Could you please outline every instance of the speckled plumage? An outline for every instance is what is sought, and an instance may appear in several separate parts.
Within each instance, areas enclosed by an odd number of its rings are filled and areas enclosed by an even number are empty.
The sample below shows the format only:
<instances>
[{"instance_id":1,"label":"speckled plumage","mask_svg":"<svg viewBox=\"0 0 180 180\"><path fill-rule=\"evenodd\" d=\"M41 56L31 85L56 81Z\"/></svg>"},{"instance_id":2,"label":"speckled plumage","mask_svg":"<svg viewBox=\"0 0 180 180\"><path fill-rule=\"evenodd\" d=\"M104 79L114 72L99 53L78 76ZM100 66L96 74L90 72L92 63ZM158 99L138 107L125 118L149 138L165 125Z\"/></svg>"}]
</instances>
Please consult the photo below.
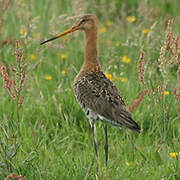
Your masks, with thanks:
<instances>
[{"instance_id":1,"label":"speckled plumage","mask_svg":"<svg viewBox=\"0 0 180 180\"><path fill-rule=\"evenodd\" d=\"M122 98L120 93L114 84L108 79L106 77L103 72L99 71L98 72L94 71L96 72L89 72L81 74L78 75L74 83L75 94L78 101L81 106L81 107L86 114L91 123L91 121L94 121L99 120L110 123L113 125L120 126L124 126L137 131L140 132L140 128L137 123L133 120L131 115L126 108L125 104Z\"/></svg>"}]
</instances>

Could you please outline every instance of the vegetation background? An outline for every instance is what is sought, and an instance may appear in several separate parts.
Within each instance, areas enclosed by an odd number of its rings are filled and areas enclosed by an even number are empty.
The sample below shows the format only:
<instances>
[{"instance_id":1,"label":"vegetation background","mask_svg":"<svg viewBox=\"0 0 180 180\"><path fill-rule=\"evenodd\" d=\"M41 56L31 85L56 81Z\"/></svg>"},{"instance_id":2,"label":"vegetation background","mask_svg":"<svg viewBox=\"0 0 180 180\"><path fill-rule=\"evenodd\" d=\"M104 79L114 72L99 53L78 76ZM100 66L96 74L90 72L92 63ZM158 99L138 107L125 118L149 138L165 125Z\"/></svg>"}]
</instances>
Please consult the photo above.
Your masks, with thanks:
<instances>
[{"instance_id":1,"label":"vegetation background","mask_svg":"<svg viewBox=\"0 0 180 180\"><path fill-rule=\"evenodd\" d=\"M79 0L61 0L57 1L43 0L0 0L0 66L1 70L0 85L0 179L41 179L45 180L66 179L91 179L154 180L176 180L180 179L180 73L179 60L178 56L180 52L180 15L179 10L180 0L134 0L130 1L120 0L89 0L85 1ZM61 32L75 23L80 16L88 13L96 14L98 18L99 36L99 59L106 76L113 81L120 90L129 109L132 113L135 120L141 125L143 132L139 134L125 129L109 126L109 162L108 167L105 166L104 149L104 137L103 126L102 122L97 122L97 128L99 147L99 163L95 159L91 130L87 119L76 101L73 91L73 80L82 65L84 53L84 36L82 32L74 33L46 45L40 46L40 42Z\"/></svg>"}]
</instances>

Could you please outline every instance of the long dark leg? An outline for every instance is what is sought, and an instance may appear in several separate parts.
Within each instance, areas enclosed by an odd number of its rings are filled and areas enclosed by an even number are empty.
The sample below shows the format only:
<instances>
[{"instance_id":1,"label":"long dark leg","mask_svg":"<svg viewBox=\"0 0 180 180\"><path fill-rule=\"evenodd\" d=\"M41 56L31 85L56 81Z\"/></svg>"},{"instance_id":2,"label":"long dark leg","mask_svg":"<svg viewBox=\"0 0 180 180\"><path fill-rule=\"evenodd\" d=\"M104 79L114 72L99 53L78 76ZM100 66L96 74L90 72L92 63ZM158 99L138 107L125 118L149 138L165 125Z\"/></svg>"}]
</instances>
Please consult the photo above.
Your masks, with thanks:
<instances>
[{"instance_id":1,"label":"long dark leg","mask_svg":"<svg viewBox=\"0 0 180 180\"><path fill-rule=\"evenodd\" d=\"M105 146L104 144L105 155L106 165L107 167L108 157L108 135L107 128L107 124L104 125L105 139Z\"/></svg>"},{"instance_id":2,"label":"long dark leg","mask_svg":"<svg viewBox=\"0 0 180 180\"><path fill-rule=\"evenodd\" d=\"M96 127L93 121L91 124L91 125L93 136L94 143L94 147L97 159L98 159L98 147L97 138L96 131Z\"/></svg>"}]
</instances>

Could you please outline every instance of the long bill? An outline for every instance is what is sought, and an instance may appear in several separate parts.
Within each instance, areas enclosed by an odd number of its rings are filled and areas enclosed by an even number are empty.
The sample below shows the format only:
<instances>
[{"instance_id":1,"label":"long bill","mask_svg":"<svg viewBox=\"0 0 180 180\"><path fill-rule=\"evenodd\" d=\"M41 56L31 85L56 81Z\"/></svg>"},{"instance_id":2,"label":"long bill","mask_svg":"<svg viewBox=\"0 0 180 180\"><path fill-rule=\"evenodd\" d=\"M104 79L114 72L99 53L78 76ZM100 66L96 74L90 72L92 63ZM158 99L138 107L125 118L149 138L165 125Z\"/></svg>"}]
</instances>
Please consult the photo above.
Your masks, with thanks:
<instances>
[{"instance_id":1,"label":"long bill","mask_svg":"<svg viewBox=\"0 0 180 180\"><path fill-rule=\"evenodd\" d=\"M67 34L75 31L78 30L78 26L74 26L70 28L62 33L61 33L56 36L44 41L40 43L40 45L44 44L50 41L54 40L63 36Z\"/></svg>"}]
</instances>

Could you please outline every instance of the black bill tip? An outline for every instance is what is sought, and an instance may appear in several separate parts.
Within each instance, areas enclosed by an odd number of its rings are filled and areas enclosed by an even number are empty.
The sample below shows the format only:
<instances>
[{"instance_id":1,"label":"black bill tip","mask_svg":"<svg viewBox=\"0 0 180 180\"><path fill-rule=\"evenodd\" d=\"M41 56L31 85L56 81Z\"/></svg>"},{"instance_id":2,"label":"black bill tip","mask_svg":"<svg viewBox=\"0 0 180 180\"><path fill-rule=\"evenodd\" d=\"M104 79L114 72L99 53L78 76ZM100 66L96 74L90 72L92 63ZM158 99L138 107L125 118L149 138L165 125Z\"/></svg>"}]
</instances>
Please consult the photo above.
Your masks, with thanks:
<instances>
[{"instance_id":1,"label":"black bill tip","mask_svg":"<svg viewBox=\"0 0 180 180\"><path fill-rule=\"evenodd\" d=\"M40 43L40 45L42 45L57 38L58 37L53 37L49 39Z\"/></svg>"}]
</instances>

